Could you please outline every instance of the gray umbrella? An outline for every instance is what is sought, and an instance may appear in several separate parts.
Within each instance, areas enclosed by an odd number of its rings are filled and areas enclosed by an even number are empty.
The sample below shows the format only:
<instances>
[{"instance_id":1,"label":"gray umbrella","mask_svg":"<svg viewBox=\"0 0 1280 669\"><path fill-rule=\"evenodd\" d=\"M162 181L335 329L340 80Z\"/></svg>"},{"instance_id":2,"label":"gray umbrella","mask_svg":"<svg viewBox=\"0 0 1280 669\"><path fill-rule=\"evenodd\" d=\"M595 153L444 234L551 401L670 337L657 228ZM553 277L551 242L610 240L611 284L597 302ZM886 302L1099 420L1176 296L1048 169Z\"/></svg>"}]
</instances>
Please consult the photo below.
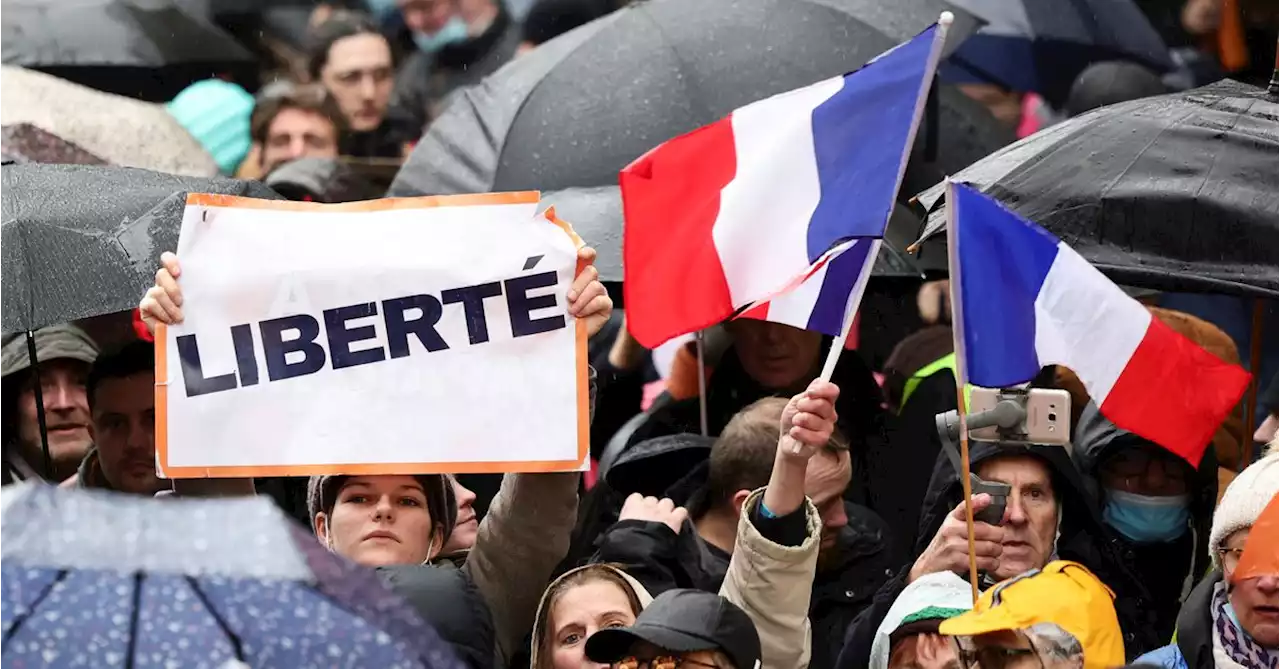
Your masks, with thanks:
<instances>
[{"instance_id":1,"label":"gray umbrella","mask_svg":"<svg viewBox=\"0 0 1280 669\"><path fill-rule=\"evenodd\" d=\"M752 101L851 71L900 41L876 26L907 31L908 20L889 19L865 0L653 0L632 5L552 40L472 88L460 92L424 136L388 191L395 196L539 189L550 192L550 200L562 202L561 216L576 225L615 230L609 239L621 240L620 206L591 204L615 191L570 191L615 186L619 170L661 142L713 121ZM981 105L952 90L942 90L925 123L901 192L913 193L1013 140ZM622 280L619 263L601 262L605 280ZM909 29L912 35L936 18L936 13ZM609 259L610 252L598 238L586 236ZM594 212L615 215L604 221L587 221Z\"/></svg>"}]
</instances>

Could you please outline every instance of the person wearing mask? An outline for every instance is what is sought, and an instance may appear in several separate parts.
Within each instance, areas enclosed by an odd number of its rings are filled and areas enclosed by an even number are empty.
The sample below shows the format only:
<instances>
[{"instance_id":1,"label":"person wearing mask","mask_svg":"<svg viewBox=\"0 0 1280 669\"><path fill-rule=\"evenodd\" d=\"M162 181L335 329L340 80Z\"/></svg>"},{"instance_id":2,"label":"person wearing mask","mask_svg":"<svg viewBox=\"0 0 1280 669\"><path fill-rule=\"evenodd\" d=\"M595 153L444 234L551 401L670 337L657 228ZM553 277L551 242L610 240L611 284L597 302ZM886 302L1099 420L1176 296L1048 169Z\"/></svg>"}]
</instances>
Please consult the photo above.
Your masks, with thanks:
<instances>
[{"instance_id":1,"label":"person wearing mask","mask_svg":"<svg viewBox=\"0 0 1280 669\"><path fill-rule=\"evenodd\" d=\"M986 669L1012 669L1026 667L1046 669L1110 669L1125 664L1125 650L1111 592L1095 575L1082 565L1068 561L1054 561L1039 569L1034 569L1004 581L986 591L971 610L941 622L938 632L956 639L962 666Z\"/></svg>"},{"instance_id":2,"label":"person wearing mask","mask_svg":"<svg viewBox=\"0 0 1280 669\"><path fill-rule=\"evenodd\" d=\"M406 60L397 76L392 97L392 114L416 139L439 112L447 96L455 90L478 83L514 57L521 38L519 28L499 0L397 0L401 15L417 49Z\"/></svg>"},{"instance_id":3,"label":"person wearing mask","mask_svg":"<svg viewBox=\"0 0 1280 669\"><path fill-rule=\"evenodd\" d=\"M91 429L93 444L82 461L76 475L63 482L65 486L103 489L148 496L169 488L168 482L157 478L155 462L155 368L154 344L143 341L133 341L114 351L102 354L95 361L88 375L86 395L92 418Z\"/></svg>"},{"instance_id":4,"label":"person wearing mask","mask_svg":"<svg viewBox=\"0 0 1280 669\"><path fill-rule=\"evenodd\" d=\"M395 69L392 49L388 40L368 18L354 12L336 11L313 31L307 64L307 69L312 81L321 83L334 100L344 116L346 127L339 141L341 153L348 156L401 158L407 154L407 143L418 138L408 137L389 120L387 113L392 91Z\"/></svg>"},{"instance_id":5,"label":"person wearing mask","mask_svg":"<svg viewBox=\"0 0 1280 669\"><path fill-rule=\"evenodd\" d=\"M260 101L253 111L251 122L251 136L258 156L259 174L265 176L282 164L304 157L335 158L339 157L339 138L346 125L341 112L325 89L317 85L299 85L289 87Z\"/></svg>"},{"instance_id":6,"label":"person wearing mask","mask_svg":"<svg viewBox=\"0 0 1280 669\"><path fill-rule=\"evenodd\" d=\"M637 618L633 625L600 630L587 639L586 654L591 661L606 664L617 669L666 669L670 668L709 669L753 669L770 666L762 663L761 641L750 617L737 606L716 595L696 590L678 589L660 594Z\"/></svg>"},{"instance_id":7,"label":"person wearing mask","mask_svg":"<svg viewBox=\"0 0 1280 669\"><path fill-rule=\"evenodd\" d=\"M1278 615L1280 575L1270 574L1248 578L1236 578L1236 570L1254 522L1280 489L1280 458L1274 441L1264 457L1244 470L1227 488L1214 514L1208 550L1215 570L1188 596L1177 619L1177 637L1175 642L1144 655L1137 661L1170 669L1261 669L1277 667L1280 626Z\"/></svg>"},{"instance_id":8,"label":"person wearing mask","mask_svg":"<svg viewBox=\"0 0 1280 669\"><path fill-rule=\"evenodd\" d=\"M331 476L313 477L308 485L308 501L313 531L323 545L361 565L378 568L391 587L416 606L425 620L438 628L472 667L506 666L522 650L544 588L558 562L565 556L576 515L579 474L569 472L544 474L508 474L478 530L474 545L461 568L437 559L458 518L452 484L442 475ZM601 329L612 311L612 303L594 267L595 249L579 248L579 271L569 290L568 315L583 320L589 337ZM182 322L181 267L175 254L165 252L156 281L138 308L152 333L157 324ZM492 618L493 642L486 645L483 636L487 611ZM595 370L590 371L590 406L594 406Z\"/></svg>"},{"instance_id":9,"label":"person wearing mask","mask_svg":"<svg viewBox=\"0 0 1280 669\"><path fill-rule=\"evenodd\" d=\"M971 468L980 478L1012 486L1000 525L974 521L976 563L984 585L1004 580L1059 559L1080 562L1120 594L1115 605L1124 634L1124 645L1132 657L1160 645L1167 637L1158 636L1152 623L1151 605L1135 582L1140 578L1129 570L1110 542L1100 516L1068 453L1059 445L1021 445L976 441L970 443ZM866 666L875 634L891 606L907 585L927 574L948 571L967 579L969 572L967 531L961 484L950 461L940 453L923 507L915 559L885 581L868 607L860 613L849 629L837 665L843 668ZM971 500L975 515L993 502L988 494L976 494Z\"/></svg>"},{"instance_id":10,"label":"person wearing mask","mask_svg":"<svg viewBox=\"0 0 1280 669\"><path fill-rule=\"evenodd\" d=\"M950 638L942 636L939 632L941 622L965 612L972 608L972 596L969 584L951 571L924 575L906 587L891 607L876 633L872 646L869 669L959 669L958 648Z\"/></svg>"},{"instance_id":11,"label":"person wearing mask","mask_svg":"<svg viewBox=\"0 0 1280 669\"><path fill-rule=\"evenodd\" d=\"M82 329L70 324L61 324L38 329L34 335L38 373L32 367L27 340L22 335L12 335L0 350L0 376L2 380L3 420L3 485L29 479L59 482L73 475L92 445L91 422L86 385L89 370L99 353L98 346ZM45 472L44 453L39 421L41 408L36 398L37 383L41 391L48 447L53 472Z\"/></svg>"},{"instance_id":12,"label":"person wearing mask","mask_svg":"<svg viewBox=\"0 0 1280 669\"><path fill-rule=\"evenodd\" d=\"M1209 529L1218 490L1218 467L1213 447L1206 448L1198 468L1192 468L1185 460L1149 441L1120 428L1103 416L1094 402L1088 402L1077 424L1071 456L1086 484L1093 492L1107 530L1132 572L1139 575L1143 596L1151 604L1156 634L1166 638L1173 634L1178 609L1209 565Z\"/></svg>"}]
</instances>

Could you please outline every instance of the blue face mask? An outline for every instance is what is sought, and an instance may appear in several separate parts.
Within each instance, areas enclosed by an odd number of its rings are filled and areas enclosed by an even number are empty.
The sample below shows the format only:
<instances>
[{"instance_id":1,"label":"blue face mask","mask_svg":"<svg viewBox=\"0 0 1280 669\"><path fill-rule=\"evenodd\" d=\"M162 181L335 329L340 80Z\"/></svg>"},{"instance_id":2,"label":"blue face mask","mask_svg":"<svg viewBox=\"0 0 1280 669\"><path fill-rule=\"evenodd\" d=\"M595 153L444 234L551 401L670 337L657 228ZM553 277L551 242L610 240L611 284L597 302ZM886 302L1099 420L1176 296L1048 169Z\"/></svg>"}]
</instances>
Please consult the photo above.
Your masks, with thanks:
<instances>
[{"instance_id":1,"label":"blue face mask","mask_svg":"<svg viewBox=\"0 0 1280 669\"><path fill-rule=\"evenodd\" d=\"M1139 544L1162 543L1173 541L1187 531L1189 515L1189 495L1154 497L1107 489L1105 493L1106 504L1103 514L1105 522L1131 541Z\"/></svg>"},{"instance_id":2,"label":"blue face mask","mask_svg":"<svg viewBox=\"0 0 1280 669\"><path fill-rule=\"evenodd\" d=\"M430 54L434 54L447 46L466 41L469 37L467 24L459 17L455 15L438 30L433 33L427 33L413 32L413 39L418 48Z\"/></svg>"},{"instance_id":3,"label":"blue face mask","mask_svg":"<svg viewBox=\"0 0 1280 669\"><path fill-rule=\"evenodd\" d=\"M395 14L398 10L397 0L365 0L364 3L370 15L374 18L376 23L382 23L386 21Z\"/></svg>"}]
</instances>

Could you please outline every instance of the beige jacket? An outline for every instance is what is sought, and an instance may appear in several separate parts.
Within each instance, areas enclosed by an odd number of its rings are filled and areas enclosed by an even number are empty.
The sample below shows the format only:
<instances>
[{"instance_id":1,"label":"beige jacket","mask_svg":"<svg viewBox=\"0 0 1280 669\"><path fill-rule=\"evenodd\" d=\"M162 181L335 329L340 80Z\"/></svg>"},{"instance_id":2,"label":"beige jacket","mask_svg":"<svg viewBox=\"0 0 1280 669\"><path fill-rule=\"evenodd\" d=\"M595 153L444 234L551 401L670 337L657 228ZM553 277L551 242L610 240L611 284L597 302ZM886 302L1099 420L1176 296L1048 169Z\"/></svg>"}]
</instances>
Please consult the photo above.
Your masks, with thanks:
<instances>
[{"instance_id":1,"label":"beige jacket","mask_svg":"<svg viewBox=\"0 0 1280 669\"><path fill-rule=\"evenodd\" d=\"M568 552L571 533L577 520L579 472L565 473L507 474L480 525L474 547L469 551L462 568L472 580L491 612L499 666L508 666L513 656L522 650L525 637L534 624L538 605L555 568ZM589 369L590 411L593 417L596 394L596 372Z\"/></svg>"},{"instance_id":2,"label":"beige jacket","mask_svg":"<svg viewBox=\"0 0 1280 669\"><path fill-rule=\"evenodd\" d=\"M811 651L811 629L808 614L820 543L821 520L816 507L807 498L805 502L808 528L808 536L800 547L786 547L767 540L749 521L748 512L765 491L761 488L752 493L745 501L740 519L735 546L725 579L719 594L744 610L754 622L761 641L762 669L804 669L808 667Z\"/></svg>"}]
</instances>

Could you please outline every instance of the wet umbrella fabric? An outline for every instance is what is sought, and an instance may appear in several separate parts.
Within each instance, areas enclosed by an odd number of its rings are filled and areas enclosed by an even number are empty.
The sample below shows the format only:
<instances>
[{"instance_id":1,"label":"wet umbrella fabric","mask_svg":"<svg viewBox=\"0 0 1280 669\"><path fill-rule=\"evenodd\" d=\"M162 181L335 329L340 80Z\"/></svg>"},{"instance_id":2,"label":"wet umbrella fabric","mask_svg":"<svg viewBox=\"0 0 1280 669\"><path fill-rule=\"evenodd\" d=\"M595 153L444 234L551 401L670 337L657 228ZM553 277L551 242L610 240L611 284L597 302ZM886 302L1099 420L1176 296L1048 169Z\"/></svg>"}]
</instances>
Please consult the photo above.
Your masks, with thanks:
<instances>
[{"instance_id":1,"label":"wet umbrella fabric","mask_svg":"<svg viewBox=\"0 0 1280 669\"><path fill-rule=\"evenodd\" d=\"M74 143L27 123L0 126L0 153L5 161L20 163L47 163L93 165L106 165L106 161Z\"/></svg>"},{"instance_id":2,"label":"wet umbrella fabric","mask_svg":"<svg viewBox=\"0 0 1280 669\"><path fill-rule=\"evenodd\" d=\"M29 484L7 491L3 520L7 537L3 547L2 614L3 652L6 666L95 667L173 666L222 668L234 659L256 669L270 667L342 666L453 669L463 668L446 643L371 572L331 554L265 498L161 500L110 493Z\"/></svg>"},{"instance_id":3,"label":"wet umbrella fabric","mask_svg":"<svg viewBox=\"0 0 1280 669\"><path fill-rule=\"evenodd\" d=\"M4 291L0 311L0 331L9 332L35 329L45 325L131 309L153 281L161 253L176 249L187 192L199 192L279 199L278 195L260 183L230 179L185 177L128 168L64 165L6 164L0 170L0 253Z\"/></svg>"},{"instance_id":4,"label":"wet umbrella fabric","mask_svg":"<svg viewBox=\"0 0 1280 669\"><path fill-rule=\"evenodd\" d=\"M256 61L250 52L225 31L169 0L6 0L0 23L0 57L5 64L33 68L101 90L155 102L168 101L190 83L214 76L228 75L243 83L251 82L256 73Z\"/></svg>"},{"instance_id":5,"label":"wet umbrella fabric","mask_svg":"<svg viewBox=\"0 0 1280 669\"><path fill-rule=\"evenodd\" d=\"M113 165L141 168L182 175L199 176L214 176L218 174L218 165L197 140L172 117L164 106L102 92L37 71L11 66L0 66L0 118L6 123L29 123L82 147Z\"/></svg>"},{"instance_id":6,"label":"wet umbrella fabric","mask_svg":"<svg viewBox=\"0 0 1280 669\"><path fill-rule=\"evenodd\" d=\"M986 24L977 33L964 42L943 66L944 80L977 79L999 84L1014 91L1039 93L1057 108L1062 106L1077 75L1092 63L1110 60L1125 60L1139 63L1162 73L1174 68L1167 46L1138 6L1131 0L948 0L950 5Z\"/></svg>"},{"instance_id":7,"label":"wet umbrella fabric","mask_svg":"<svg viewBox=\"0 0 1280 669\"><path fill-rule=\"evenodd\" d=\"M854 70L898 41L858 18L866 0L708 0L694 4L677 0L654 0L635 4L558 37L512 63L477 86L459 93L426 133L388 191L394 196L538 189L552 193L573 189L597 189L616 185L618 170L663 141L718 119L746 103ZM916 192L1012 140L1012 133L994 120L984 107L951 89L938 93L937 123L924 123L902 192ZM565 197L557 213L577 225L587 225L592 211L578 211L572 202L591 203L589 198ZM617 240L623 223L620 216L597 225L613 227ZM606 280L622 280L607 265L601 267ZM934 162L924 149L932 141L937 149ZM936 15L914 28L924 29ZM611 252L601 247L602 260Z\"/></svg>"},{"instance_id":8,"label":"wet umbrella fabric","mask_svg":"<svg viewBox=\"0 0 1280 669\"><path fill-rule=\"evenodd\" d=\"M1280 172L1277 139L1277 105L1275 97L1248 85L1226 80L1200 89L1111 105L1050 127L984 159L952 177L967 182L1056 235L1118 283L1166 291L1227 293L1276 297L1279 254L1276 241L1280 211L1275 185ZM945 258L943 183L916 196L928 215L920 253Z\"/></svg>"}]
</instances>

